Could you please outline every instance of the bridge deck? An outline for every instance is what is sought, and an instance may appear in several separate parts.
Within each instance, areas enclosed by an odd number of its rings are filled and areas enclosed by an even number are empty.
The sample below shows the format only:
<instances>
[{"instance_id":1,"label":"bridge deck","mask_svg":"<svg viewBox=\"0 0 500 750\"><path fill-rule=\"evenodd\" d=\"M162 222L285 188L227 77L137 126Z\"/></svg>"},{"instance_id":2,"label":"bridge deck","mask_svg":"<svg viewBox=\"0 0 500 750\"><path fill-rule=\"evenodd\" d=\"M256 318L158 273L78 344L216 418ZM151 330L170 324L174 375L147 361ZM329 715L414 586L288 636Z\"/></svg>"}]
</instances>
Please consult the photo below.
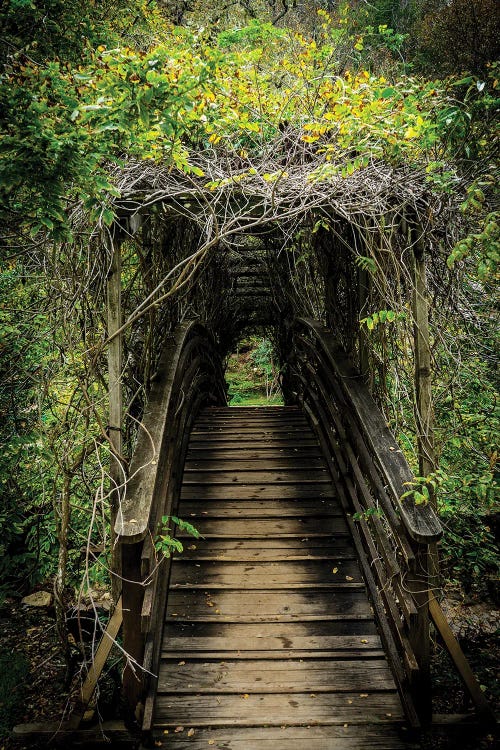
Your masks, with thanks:
<instances>
[{"instance_id":1,"label":"bridge deck","mask_svg":"<svg viewBox=\"0 0 500 750\"><path fill-rule=\"evenodd\" d=\"M404 724L403 710L379 638L347 526L318 443L302 413L294 407L261 408L212 408L203 412L191 435L178 514L195 525L204 539L183 538L185 552L172 563L154 718L154 735L171 749L224 748L234 750L261 748L307 750L365 748L393 750L407 746L400 737Z\"/></svg>"}]
</instances>

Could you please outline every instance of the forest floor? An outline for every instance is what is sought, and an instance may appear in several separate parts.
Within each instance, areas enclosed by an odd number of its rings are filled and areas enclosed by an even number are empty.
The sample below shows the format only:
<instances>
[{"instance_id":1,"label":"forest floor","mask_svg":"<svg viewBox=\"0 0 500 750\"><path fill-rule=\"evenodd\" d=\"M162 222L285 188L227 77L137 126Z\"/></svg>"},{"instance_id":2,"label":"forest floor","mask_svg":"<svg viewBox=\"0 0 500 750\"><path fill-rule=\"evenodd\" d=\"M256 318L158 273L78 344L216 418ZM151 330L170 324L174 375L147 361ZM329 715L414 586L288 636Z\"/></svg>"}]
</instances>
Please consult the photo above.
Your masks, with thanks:
<instances>
[{"instance_id":1,"label":"forest floor","mask_svg":"<svg viewBox=\"0 0 500 750\"><path fill-rule=\"evenodd\" d=\"M47 608L29 607L13 599L7 599L0 610L0 750L24 750L27 744L8 738L14 724L57 721L63 716L68 705L68 692L65 684L66 668L58 640L53 611ZM442 604L478 679L495 709L500 710L500 686L497 680L498 665L500 661L500 640L499 633L500 611L493 603L471 597L465 598L455 589ZM469 710L461 684L450 663L446 654L440 647L436 647L433 661L434 711L440 714L457 714ZM459 735L444 730L441 734L425 741L423 747L430 750L494 750L496 739L491 732L484 732L480 737ZM108 706L100 706L105 718L110 718L110 701L108 697ZM112 710L116 712L116 702Z\"/></svg>"}]
</instances>

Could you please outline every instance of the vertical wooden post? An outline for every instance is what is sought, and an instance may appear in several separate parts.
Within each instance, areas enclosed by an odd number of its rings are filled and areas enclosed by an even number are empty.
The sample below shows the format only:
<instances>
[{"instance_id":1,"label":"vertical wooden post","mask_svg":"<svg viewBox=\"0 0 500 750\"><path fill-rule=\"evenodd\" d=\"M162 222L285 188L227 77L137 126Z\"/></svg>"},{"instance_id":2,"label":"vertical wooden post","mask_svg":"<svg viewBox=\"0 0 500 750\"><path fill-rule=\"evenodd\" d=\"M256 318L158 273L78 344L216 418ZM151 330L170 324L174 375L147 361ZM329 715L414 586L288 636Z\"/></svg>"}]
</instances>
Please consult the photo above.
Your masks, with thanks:
<instances>
[{"instance_id":1,"label":"vertical wooden post","mask_svg":"<svg viewBox=\"0 0 500 750\"><path fill-rule=\"evenodd\" d=\"M121 378L122 374L122 334L115 335L122 325L121 294L121 250L119 242L115 237L113 243L111 264L107 282L107 316L108 338L113 337L108 346L108 369L109 413L108 428L111 447L110 471L111 540L113 545L112 558L112 591L114 602L118 599L121 588L121 572L120 547L116 543L114 528L121 497L121 488L123 484L123 468L119 457L122 455L122 429L123 411Z\"/></svg>"},{"instance_id":2,"label":"vertical wooden post","mask_svg":"<svg viewBox=\"0 0 500 750\"><path fill-rule=\"evenodd\" d=\"M368 270L358 267L358 297L359 319L360 320L368 316L368 305L370 285L370 276ZM370 367L368 339L365 327L360 325L358 334L359 350L359 368L364 382L368 385L370 381Z\"/></svg>"},{"instance_id":3,"label":"vertical wooden post","mask_svg":"<svg viewBox=\"0 0 500 750\"><path fill-rule=\"evenodd\" d=\"M414 236L413 251L414 264L413 312L415 352L415 411L418 445L420 476L426 476L436 469L436 461L433 436L434 424L432 398L431 369L431 354L428 311L426 270L424 245L420 229L417 227L418 236Z\"/></svg>"},{"instance_id":4,"label":"vertical wooden post","mask_svg":"<svg viewBox=\"0 0 500 750\"><path fill-rule=\"evenodd\" d=\"M122 573L123 579L122 596L123 618L123 649L132 662L126 665L123 674L123 693L128 708L132 715L135 715L138 704L142 699L143 687L143 677L142 666L144 654L144 639L141 629L141 613L144 591L141 572L141 559L143 543L123 544L122 549Z\"/></svg>"},{"instance_id":5,"label":"vertical wooden post","mask_svg":"<svg viewBox=\"0 0 500 750\"><path fill-rule=\"evenodd\" d=\"M423 725L430 724L432 717L432 699L430 673L430 632L429 603L429 557L427 545L415 544L414 548L415 556L415 569L408 573L407 584L417 607L417 617L409 632L409 638L419 669L412 682L411 687L412 698L420 720Z\"/></svg>"},{"instance_id":6,"label":"vertical wooden post","mask_svg":"<svg viewBox=\"0 0 500 750\"><path fill-rule=\"evenodd\" d=\"M425 257L425 249L422 228L415 222L411 227L410 235L413 251L413 290L412 309L414 329L414 355L415 415L420 476L426 476L435 470L436 466L433 429L434 425L432 397L432 374ZM410 638L419 667L417 682L412 688L417 710L423 723L431 722L432 702L430 678L430 636L429 601L430 589L434 588L437 582L438 567L437 544L426 546L416 545L416 567L409 580L409 585L418 609L417 621L410 634ZM431 502L435 509L435 497L431 494Z\"/></svg>"}]
</instances>

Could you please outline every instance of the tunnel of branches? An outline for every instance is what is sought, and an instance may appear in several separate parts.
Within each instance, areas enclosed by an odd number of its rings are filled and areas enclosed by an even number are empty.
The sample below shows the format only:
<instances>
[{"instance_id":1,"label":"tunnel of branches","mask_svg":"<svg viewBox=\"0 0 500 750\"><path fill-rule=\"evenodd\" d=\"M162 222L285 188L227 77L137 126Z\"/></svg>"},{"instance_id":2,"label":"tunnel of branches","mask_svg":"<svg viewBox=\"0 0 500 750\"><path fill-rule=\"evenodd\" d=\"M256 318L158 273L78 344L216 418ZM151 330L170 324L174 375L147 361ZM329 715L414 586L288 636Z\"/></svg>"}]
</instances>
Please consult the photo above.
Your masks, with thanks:
<instances>
[{"instance_id":1,"label":"tunnel of branches","mask_svg":"<svg viewBox=\"0 0 500 750\"><path fill-rule=\"evenodd\" d=\"M439 242L439 228L423 235L420 221L409 222L399 208L377 220L360 217L354 222L328 211L306 211L292 221L258 221L257 226L237 231L212 244L209 252L193 260L205 240L199 221L179 210L179 205L160 202L131 215L125 211L116 227L112 246L121 245L124 319L138 318L124 332L124 402L133 422L141 418L145 397L155 374L155 366L164 341L180 322L196 318L210 329L223 360L236 350L239 341L253 333L271 340L281 371L280 385L287 402L287 361L291 354L290 328L297 316L317 319L333 331L381 405L387 402L388 370L391 358L413 359L413 319L409 311L414 285L413 269L415 251ZM446 293L439 281L445 274L444 253L426 254L429 295L444 297ZM375 310L399 310L396 323L370 331L360 322ZM162 283L168 275L168 286Z\"/></svg>"}]
</instances>

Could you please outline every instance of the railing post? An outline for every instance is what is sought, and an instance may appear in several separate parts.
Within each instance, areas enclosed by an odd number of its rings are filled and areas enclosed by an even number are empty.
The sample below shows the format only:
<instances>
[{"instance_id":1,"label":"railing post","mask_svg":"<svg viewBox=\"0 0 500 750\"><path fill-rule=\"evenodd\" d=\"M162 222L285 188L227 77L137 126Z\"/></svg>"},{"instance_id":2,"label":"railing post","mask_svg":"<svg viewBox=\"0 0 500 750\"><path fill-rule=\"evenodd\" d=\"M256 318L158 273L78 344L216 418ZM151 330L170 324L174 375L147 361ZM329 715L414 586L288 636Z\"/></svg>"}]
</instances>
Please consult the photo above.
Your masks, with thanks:
<instances>
[{"instance_id":1,"label":"railing post","mask_svg":"<svg viewBox=\"0 0 500 750\"><path fill-rule=\"evenodd\" d=\"M142 700L143 684L143 676L142 667L144 651L144 639L141 630L141 614L144 590L142 583L141 566L141 558L143 543L124 544L120 545L122 550L122 578L123 638L123 647L128 661L125 667L123 675L123 691L126 704L128 709L135 718L140 719L135 715L137 704Z\"/></svg>"},{"instance_id":2,"label":"railing post","mask_svg":"<svg viewBox=\"0 0 500 750\"><path fill-rule=\"evenodd\" d=\"M420 720L423 725L430 724L432 717L432 703L430 665L430 628L429 605L430 588L429 567L429 546L425 544L413 543L415 556L414 569L408 571L407 586L413 597L417 610L417 616L409 630L409 638L419 669L413 678L410 687L414 704Z\"/></svg>"},{"instance_id":3,"label":"railing post","mask_svg":"<svg viewBox=\"0 0 500 750\"><path fill-rule=\"evenodd\" d=\"M116 542L116 537L114 529L121 498L121 488L124 482L123 469L120 459L122 452L122 430L123 412L121 375L122 377L122 334L118 333L122 324L121 293L121 253L120 242L115 233L112 244L112 257L107 282L107 333L110 340L108 347L108 373L109 411L108 432L111 449L109 473L110 477L110 503L112 555L112 562L111 566L112 576L111 584L113 600L117 602L121 589L120 577L121 573L120 546Z\"/></svg>"}]
</instances>

